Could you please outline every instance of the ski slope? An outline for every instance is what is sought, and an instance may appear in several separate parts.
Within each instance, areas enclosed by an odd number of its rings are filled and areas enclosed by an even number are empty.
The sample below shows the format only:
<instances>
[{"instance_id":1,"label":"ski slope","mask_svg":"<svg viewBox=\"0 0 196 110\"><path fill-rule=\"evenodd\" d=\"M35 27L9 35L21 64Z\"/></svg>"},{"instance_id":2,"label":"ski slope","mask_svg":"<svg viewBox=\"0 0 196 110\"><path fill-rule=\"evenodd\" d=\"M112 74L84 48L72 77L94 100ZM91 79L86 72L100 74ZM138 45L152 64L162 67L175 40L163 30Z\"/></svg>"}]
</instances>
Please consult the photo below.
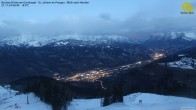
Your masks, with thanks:
<instances>
[{"instance_id":1,"label":"ski slope","mask_svg":"<svg viewBox=\"0 0 196 110\"><path fill-rule=\"evenodd\" d=\"M105 107L101 107L101 99L74 99L70 104L68 107L68 110L196 110L196 99L185 98L181 97L167 96L153 94L147 93L135 93L125 96L124 97L124 102L122 103L115 103ZM8 88L2 87L0 85L0 110L52 110L52 107L40 101L41 100L32 93L28 94L29 104L27 104L27 94L23 94L17 95L19 93L16 91L12 90ZM139 103L139 100L142 100L142 103Z\"/></svg>"},{"instance_id":2,"label":"ski slope","mask_svg":"<svg viewBox=\"0 0 196 110\"><path fill-rule=\"evenodd\" d=\"M14 91L8 88L3 88L5 87L0 86L0 110L52 110L52 107L51 106L44 103L40 101L41 100L32 93L28 94L29 105L28 103L27 105L27 94L23 94L17 95L19 93L16 91Z\"/></svg>"},{"instance_id":3,"label":"ski slope","mask_svg":"<svg viewBox=\"0 0 196 110\"><path fill-rule=\"evenodd\" d=\"M145 93L136 93L124 97L124 103L116 103L105 107L101 107L101 99L92 99L88 100L82 99L76 99L71 102L69 108L68 106L68 110L196 110L195 108L196 106L196 99L192 99L180 97L169 96L165 96L153 94ZM142 104L139 104L139 100L142 100Z\"/></svg>"}]
</instances>

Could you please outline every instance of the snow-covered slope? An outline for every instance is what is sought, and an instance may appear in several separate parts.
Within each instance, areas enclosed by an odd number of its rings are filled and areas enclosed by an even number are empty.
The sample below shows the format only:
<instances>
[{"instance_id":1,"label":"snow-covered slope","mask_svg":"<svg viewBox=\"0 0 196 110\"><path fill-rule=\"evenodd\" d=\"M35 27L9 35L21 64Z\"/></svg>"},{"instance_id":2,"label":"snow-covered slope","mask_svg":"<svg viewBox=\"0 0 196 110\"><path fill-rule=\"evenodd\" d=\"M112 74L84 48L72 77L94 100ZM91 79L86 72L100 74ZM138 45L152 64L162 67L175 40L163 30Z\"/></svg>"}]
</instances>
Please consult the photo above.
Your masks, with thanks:
<instances>
[{"instance_id":1,"label":"snow-covered slope","mask_svg":"<svg viewBox=\"0 0 196 110\"><path fill-rule=\"evenodd\" d=\"M124 97L124 103L116 103L105 107L101 107L101 99L95 99L87 100L81 99L73 100L68 108L68 110L187 110L187 109L191 110L195 110L196 104L195 106L196 100L196 99L192 99L180 97L168 96L159 95L146 93L136 93ZM139 105L139 100L142 100L142 104L140 103Z\"/></svg>"},{"instance_id":2,"label":"snow-covered slope","mask_svg":"<svg viewBox=\"0 0 196 110\"><path fill-rule=\"evenodd\" d=\"M191 110L195 110L196 108L196 99L185 98L181 97L167 96L153 94L145 93L136 93L125 96L124 97L124 101L121 103L115 103L108 106L104 107L101 106L102 100L100 99L75 99L71 102L70 103L68 107L68 110L184 110L188 109ZM36 97L33 93L28 94L29 104L27 104L27 96L26 94L22 94L18 95L18 92L5 87L0 87L0 110L52 110L51 106L48 105L40 101L40 99ZM142 100L142 103L139 103L140 100Z\"/></svg>"},{"instance_id":3,"label":"snow-covered slope","mask_svg":"<svg viewBox=\"0 0 196 110\"><path fill-rule=\"evenodd\" d=\"M89 41L94 42L94 41L98 42L115 41L127 41L127 38L123 36L113 35L50 35L46 36L38 35L17 35L19 36L15 36L6 38L1 38L0 41L0 45L14 45L16 46L25 45L37 47L46 45L52 43L56 43L56 45L65 45L68 43L66 42L61 43L63 41L71 39L85 41Z\"/></svg>"},{"instance_id":4,"label":"snow-covered slope","mask_svg":"<svg viewBox=\"0 0 196 110\"><path fill-rule=\"evenodd\" d=\"M52 107L51 106L44 103L40 101L41 100L32 93L28 94L29 105L28 103L27 105L27 94L21 94L19 95L17 91L14 91L8 88L7 88L0 86L0 110L52 110Z\"/></svg>"},{"instance_id":5,"label":"snow-covered slope","mask_svg":"<svg viewBox=\"0 0 196 110\"><path fill-rule=\"evenodd\" d=\"M178 61L170 62L168 64L169 67L173 67L185 69L196 69L196 59L194 59L185 57L183 58L182 59Z\"/></svg>"}]
</instances>

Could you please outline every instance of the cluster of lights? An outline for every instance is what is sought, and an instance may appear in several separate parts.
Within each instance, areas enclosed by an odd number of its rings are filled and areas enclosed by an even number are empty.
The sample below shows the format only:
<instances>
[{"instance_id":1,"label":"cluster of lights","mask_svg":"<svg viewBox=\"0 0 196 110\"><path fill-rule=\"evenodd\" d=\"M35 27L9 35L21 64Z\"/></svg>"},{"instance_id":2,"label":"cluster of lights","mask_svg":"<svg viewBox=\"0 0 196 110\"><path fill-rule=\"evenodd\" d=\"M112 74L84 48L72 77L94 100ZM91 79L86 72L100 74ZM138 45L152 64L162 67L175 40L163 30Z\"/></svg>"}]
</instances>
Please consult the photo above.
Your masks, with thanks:
<instances>
[{"instance_id":1,"label":"cluster of lights","mask_svg":"<svg viewBox=\"0 0 196 110\"><path fill-rule=\"evenodd\" d=\"M140 61L136 63L135 64L134 66L134 64L125 65L121 66L111 69L107 69L95 71L96 70L89 71L82 73L77 73L76 75L66 78L65 81L87 81L92 82L99 81L97 80L103 77L108 77L114 75L114 74L120 72L118 71L128 70L130 68L135 67L135 65L137 65L139 65L143 63Z\"/></svg>"},{"instance_id":2,"label":"cluster of lights","mask_svg":"<svg viewBox=\"0 0 196 110\"><path fill-rule=\"evenodd\" d=\"M87 81L92 82L96 81L101 78L103 77L107 77L108 75L108 73L107 72L103 70L96 71L92 70L94 71L90 71L83 73L79 73L73 76L66 79L66 81Z\"/></svg>"},{"instance_id":3,"label":"cluster of lights","mask_svg":"<svg viewBox=\"0 0 196 110\"><path fill-rule=\"evenodd\" d=\"M57 80L61 80L62 78L59 73L54 73L53 76L53 78Z\"/></svg>"},{"instance_id":4,"label":"cluster of lights","mask_svg":"<svg viewBox=\"0 0 196 110\"><path fill-rule=\"evenodd\" d=\"M165 55L161 53L155 53L155 55L153 57L154 60L157 60L161 58L165 57Z\"/></svg>"},{"instance_id":5,"label":"cluster of lights","mask_svg":"<svg viewBox=\"0 0 196 110\"><path fill-rule=\"evenodd\" d=\"M120 71L128 70L128 69L143 65L144 64L146 64L151 62L154 60L149 60L145 61L139 61L133 64L130 64L121 66L114 68L109 69L97 70L88 71L83 73L78 73L70 77L64 77L57 73L53 75L55 76L53 78L59 81L86 81L90 82L101 81L98 79L105 77L113 76L114 75L120 73ZM157 59L161 57L164 57L164 54L155 54L155 57L153 58L157 58Z\"/></svg>"}]
</instances>

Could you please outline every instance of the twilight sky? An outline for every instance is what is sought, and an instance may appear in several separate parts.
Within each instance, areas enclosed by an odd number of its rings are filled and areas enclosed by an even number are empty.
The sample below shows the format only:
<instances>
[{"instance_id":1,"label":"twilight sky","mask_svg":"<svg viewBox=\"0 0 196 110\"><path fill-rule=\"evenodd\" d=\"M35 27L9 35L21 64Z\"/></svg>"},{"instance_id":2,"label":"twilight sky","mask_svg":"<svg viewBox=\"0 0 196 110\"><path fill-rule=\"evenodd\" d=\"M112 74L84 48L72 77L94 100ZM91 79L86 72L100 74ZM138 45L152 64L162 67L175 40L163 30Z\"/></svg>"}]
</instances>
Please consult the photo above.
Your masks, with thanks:
<instances>
[{"instance_id":1,"label":"twilight sky","mask_svg":"<svg viewBox=\"0 0 196 110\"><path fill-rule=\"evenodd\" d=\"M153 33L170 32L196 32L196 13L191 15L181 15L181 6L184 0L85 0L90 2L90 4L84 5L78 4L80 5L36 5L28 7L11 7L0 7L0 37L13 36L17 34L39 34L43 35L54 34L94 34L118 34L127 36L134 37L146 36ZM196 0L185 0L191 3L196 8ZM46 0L49 1L64 1L62 0ZM17 1L22 1L20 0L14 0Z\"/></svg>"}]
</instances>

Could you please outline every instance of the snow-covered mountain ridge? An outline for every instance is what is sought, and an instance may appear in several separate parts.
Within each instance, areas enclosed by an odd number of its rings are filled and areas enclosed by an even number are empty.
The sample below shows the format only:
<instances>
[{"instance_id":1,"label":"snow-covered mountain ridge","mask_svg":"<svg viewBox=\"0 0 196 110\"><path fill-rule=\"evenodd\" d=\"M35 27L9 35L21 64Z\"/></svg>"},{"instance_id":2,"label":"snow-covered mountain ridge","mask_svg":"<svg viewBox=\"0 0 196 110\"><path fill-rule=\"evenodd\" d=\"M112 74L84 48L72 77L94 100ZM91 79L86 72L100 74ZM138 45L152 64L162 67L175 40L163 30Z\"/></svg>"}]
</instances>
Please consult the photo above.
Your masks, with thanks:
<instances>
[{"instance_id":1,"label":"snow-covered mountain ridge","mask_svg":"<svg viewBox=\"0 0 196 110\"><path fill-rule=\"evenodd\" d=\"M166 54L171 54L181 50L189 48L194 47L196 46L196 34L192 32L191 33L187 32L169 32L165 33L160 33L151 35L149 39L144 42L143 45L148 48L153 49L157 51L164 52Z\"/></svg>"},{"instance_id":2,"label":"snow-covered mountain ridge","mask_svg":"<svg viewBox=\"0 0 196 110\"><path fill-rule=\"evenodd\" d=\"M165 33L161 33L153 34L151 35L151 39L164 39L162 38L167 39L174 39L181 38L185 40L191 41L192 40L196 40L196 34L192 32L169 32Z\"/></svg>"},{"instance_id":3,"label":"snow-covered mountain ridge","mask_svg":"<svg viewBox=\"0 0 196 110\"><path fill-rule=\"evenodd\" d=\"M70 43L66 41L68 40L77 40L86 42L101 43L105 43L111 41L116 41L120 42L125 41L127 42L127 38L123 36L113 35L58 35L50 36L32 35L17 35L19 36L15 36L7 38L0 39L0 45L12 45L17 46L24 45L36 47L43 46L48 44L55 43L55 45L67 45L65 44Z\"/></svg>"}]
</instances>

